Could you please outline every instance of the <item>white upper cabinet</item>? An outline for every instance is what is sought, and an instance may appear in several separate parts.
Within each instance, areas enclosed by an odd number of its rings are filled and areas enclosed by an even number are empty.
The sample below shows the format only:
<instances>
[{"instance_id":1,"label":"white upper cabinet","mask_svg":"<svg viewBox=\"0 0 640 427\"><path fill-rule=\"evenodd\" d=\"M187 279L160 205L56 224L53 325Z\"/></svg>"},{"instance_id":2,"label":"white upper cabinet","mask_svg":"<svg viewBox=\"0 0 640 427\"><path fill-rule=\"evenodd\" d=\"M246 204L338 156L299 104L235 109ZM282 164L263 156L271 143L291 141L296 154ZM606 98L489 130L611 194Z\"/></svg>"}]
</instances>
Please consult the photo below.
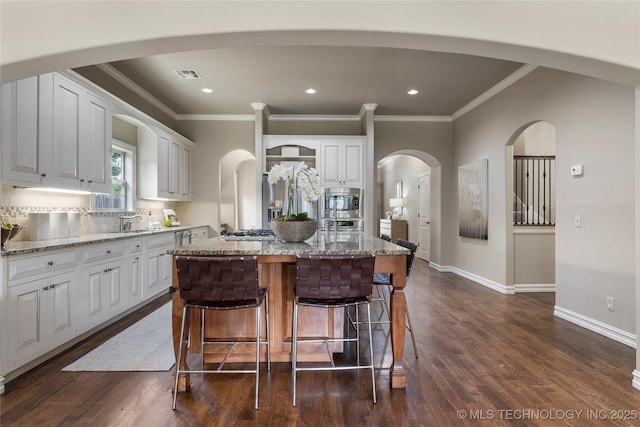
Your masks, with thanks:
<instances>
[{"instance_id":1,"label":"white upper cabinet","mask_svg":"<svg viewBox=\"0 0 640 427\"><path fill-rule=\"evenodd\" d=\"M146 129L138 133L138 194L139 198L181 200L190 200L190 147L171 136L159 130L150 131Z\"/></svg>"},{"instance_id":2,"label":"white upper cabinet","mask_svg":"<svg viewBox=\"0 0 640 427\"><path fill-rule=\"evenodd\" d=\"M53 187L101 192L111 192L110 158L112 109L110 104L94 95L81 86L62 76L54 73L25 79L5 84L2 88L3 146L3 183L10 184Z\"/></svg>"},{"instance_id":3,"label":"white upper cabinet","mask_svg":"<svg viewBox=\"0 0 640 427\"><path fill-rule=\"evenodd\" d=\"M52 129L51 114L53 99L52 89L53 85L53 74L48 74L20 80L2 85L2 179L4 183L19 185L50 185L51 179Z\"/></svg>"},{"instance_id":4,"label":"white upper cabinet","mask_svg":"<svg viewBox=\"0 0 640 427\"><path fill-rule=\"evenodd\" d=\"M59 75L54 75L53 145L53 162L54 184L59 187L70 188L76 188L96 192L111 192L110 156L111 148L112 118L110 104L87 91L82 87Z\"/></svg>"},{"instance_id":5,"label":"white upper cabinet","mask_svg":"<svg viewBox=\"0 0 640 427\"><path fill-rule=\"evenodd\" d=\"M85 180L87 190L94 192L102 192L111 193L112 189L111 172L112 119L112 109L111 104L96 96L89 94L88 101L87 134L86 143L81 145L81 165L84 166L84 175L80 178Z\"/></svg>"},{"instance_id":6,"label":"white upper cabinet","mask_svg":"<svg viewBox=\"0 0 640 427\"><path fill-rule=\"evenodd\" d=\"M191 148L187 146L183 145L180 147L179 164L179 176L178 180L179 186L179 193L181 200L191 200L191 167L190 169L191 161Z\"/></svg>"},{"instance_id":7,"label":"white upper cabinet","mask_svg":"<svg viewBox=\"0 0 640 427\"><path fill-rule=\"evenodd\" d=\"M319 160L320 169L319 170L321 185L324 187L351 187L362 188L364 177L363 166L364 144L362 140L351 140L343 141L338 140L322 142L321 153Z\"/></svg>"}]
</instances>

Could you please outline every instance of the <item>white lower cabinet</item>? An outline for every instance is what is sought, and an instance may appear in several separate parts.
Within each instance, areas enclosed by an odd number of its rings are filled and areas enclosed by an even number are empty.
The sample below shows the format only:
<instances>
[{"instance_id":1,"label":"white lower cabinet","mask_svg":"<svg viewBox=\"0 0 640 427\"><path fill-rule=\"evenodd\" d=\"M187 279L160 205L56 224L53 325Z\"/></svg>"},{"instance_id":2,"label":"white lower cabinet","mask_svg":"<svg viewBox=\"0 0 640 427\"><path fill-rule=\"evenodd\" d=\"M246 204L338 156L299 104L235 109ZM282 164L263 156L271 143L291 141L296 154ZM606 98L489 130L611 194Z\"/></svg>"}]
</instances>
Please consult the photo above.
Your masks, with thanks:
<instances>
[{"instance_id":1,"label":"white lower cabinet","mask_svg":"<svg viewBox=\"0 0 640 427\"><path fill-rule=\"evenodd\" d=\"M128 308L128 295L125 278L123 272L125 243L121 240L114 243L91 245L83 250L82 257L84 263L82 267L81 280L82 285L79 293L81 322L85 331L99 325Z\"/></svg>"},{"instance_id":2,"label":"white lower cabinet","mask_svg":"<svg viewBox=\"0 0 640 427\"><path fill-rule=\"evenodd\" d=\"M143 262L142 253L142 239L132 239L127 242L126 257L125 261L128 267L126 271L127 279L126 279L130 306L134 306L142 302L143 298L142 290L143 288L143 270L142 266Z\"/></svg>"},{"instance_id":3,"label":"white lower cabinet","mask_svg":"<svg viewBox=\"0 0 640 427\"><path fill-rule=\"evenodd\" d=\"M83 269L82 280L82 288L80 297L82 302L81 307L81 311L84 329L90 329L108 320L128 308L128 295L125 287L125 283L123 273L123 260L121 259L116 261L97 265Z\"/></svg>"},{"instance_id":4,"label":"white lower cabinet","mask_svg":"<svg viewBox=\"0 0 640 427\"><path fill-rule=\"evenodd\" d=\"M71 339L78 333L77 320L77 271L73 271L14 285L10 284L8 288L2 331L2 347L3 371L10 371L33 360L41 355Z\"/></svg>"},{"instance_id":5,"label":"white lower cabinet","mask_svg":"<svg viewBox=\"0 0 640 427\"><path fill-rule=\"evenodd\" d=\"M174 237L173 233L166 233L161 235L148 237L146 243L146 252L144 257L143 272L143 299L146 299L163 291L171 287L172 271L172 256L165 252L174 247Z\"/></svg>"},{"instance_id":6,"label":"white lower cabinet","mask_svg":"<svg viewBox=\"0 0 640 427\"><path fill-rule=\"evenodd\" d=\"M0 289L0 393L2 393L5 380L13 378L50 355L57 349L93 329L105 325L115 317L141 304L171 287L173 266L173 257L165 252L175 246L175 233L169 231L160 233L115 240L105 243L86 244L76 249L69 248L21 255L11 255L0 257L1 276ZM200 227L199 236L206 238L208 227Z\"/></svg>"}]
</instances>

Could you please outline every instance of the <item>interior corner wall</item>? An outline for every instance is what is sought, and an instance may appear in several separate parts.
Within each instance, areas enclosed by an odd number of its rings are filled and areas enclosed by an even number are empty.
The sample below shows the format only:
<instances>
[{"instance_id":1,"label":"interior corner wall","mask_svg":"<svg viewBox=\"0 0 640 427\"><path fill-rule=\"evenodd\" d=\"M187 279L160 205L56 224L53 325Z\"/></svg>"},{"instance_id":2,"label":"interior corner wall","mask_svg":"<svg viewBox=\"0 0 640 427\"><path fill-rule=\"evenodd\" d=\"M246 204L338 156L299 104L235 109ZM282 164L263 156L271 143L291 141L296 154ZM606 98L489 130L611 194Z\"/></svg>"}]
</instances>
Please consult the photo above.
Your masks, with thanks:
<instances>
[{"instance_id":1,"label":"interior corner wall","mask_svg":"<svg viewBox=\"0 0 640 427\"><path fill-rule=\"evenodd\" d=\"M635 195L634 88L597 79L551 69L540 68L453 122L454 168L484 157L489 159L489 237L488 242L458 237L457 229L443 239L453 241L455 267L500 284L506 283L506 230L507 212L505 188L505 146L523 125L540 120L547 121L556 127L557 198L556 237L556 308L592 322L599 322L629 333L635 334ZM584 177L571 177L569 167L576 164L584 165ZM615 311L607 311L605 299L610 296L615 298ZM574 215L582 215L582 227L574 227ZM457 198L452 217L457 218Z\"/></svg>"},{"instance_id":2,"label":"interior corner wall","mask_svg":"<svg viewBox=\"0 0 640 427\"><path fill-rule=\"evenodd\" d=\"M188 224L209 225L217 234L219 223L218 209L220 184L219 180L220 174L218 160L231 151L239 149L254 153L255 144L254 137L254 121L179 121L177 131L195 143L191 152L191 169L192 201L178 203L177 214Z\"/></svg>"},{"instance_id":3,"label":"interior corner wall","mask_svg":"<svg viewBox=\"0 0 640 427\"><path fill-rule=\"evenodd\" d=\"M432 168L431 229L431 239L430 258L432 263L442 266L452 266L453 258L452 244L451 239L442 236L450 236L453 228L452 215L454 198L456 193L454 189L454 172L452 166L453 147L452 140L452 123L448 121L375 121L375 132L374 155L376 164L382 159L395 152L409 152L413 150L426 154L440 163L436 165L427 163Z\"/></svg>"}]
</instances>

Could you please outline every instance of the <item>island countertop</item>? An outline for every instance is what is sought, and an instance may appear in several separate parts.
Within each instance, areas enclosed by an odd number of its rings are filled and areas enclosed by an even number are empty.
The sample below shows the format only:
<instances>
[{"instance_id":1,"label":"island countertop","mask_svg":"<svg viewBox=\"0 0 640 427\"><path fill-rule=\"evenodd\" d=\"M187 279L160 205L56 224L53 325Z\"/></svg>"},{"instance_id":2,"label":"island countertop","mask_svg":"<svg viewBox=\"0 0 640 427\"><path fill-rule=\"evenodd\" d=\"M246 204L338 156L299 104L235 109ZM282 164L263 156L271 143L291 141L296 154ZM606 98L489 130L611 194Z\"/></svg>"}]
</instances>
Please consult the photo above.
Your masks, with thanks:
<instances>
[{"instance_id":1,"label":"island countertop","mask_svg":"<svg viewBox=\"0 0 640 427\"><path fill-rule=\"evenodd\" d=\"M406 281L406 258L411 252L405 248L361 232L351 232L333 233L317 232L313 237L302 243L284 243L280 241L228 241L218 237L199 241L192 244L168 250L168 254L176 256L208 257L215 256L256 256L261 268L261 284L269 290L270 345L272 361L290 363L291 355L292 310L294 294L296 255L375 255L374 273L390 273L393 290L390 296L391 345L392 358L389 377L391 388L406 388L406 375L403 364L403 353L405 333L406 303L404 292ZM202 325L202 318L190 320L190 334L226 341L229 336L242 336L247 333L243 324L255 322L249 318L252 313L246 314L247 318L240 322L236 314L228 318L226 311L207 317ZM307 314L300 327L312 336L327 337L336 337L344 334L344 315L340 310L327 314L313 312ZM186 342L179 341L182 316L182 307L178 282L174 263L173 284L176 291L173 295L173 323L174 349L176 353L181 345L186 352ZM209 345L202 356L209 364L225 359L226 348L220 355ZM250 352L238 354L227 361L247 362L256 357ZM307 356L310 360L317 360L318 354L313 350L297 354L301 357ZM179 382L179 392L188 389L188 376L183 376ZM200 352L200 342L196 340L191 343L190 351Z\"/></svg>"},{"instance_id":2,"label":"island countertop","mask_svg":"<svg viewBox=\"0 0 640 427\"><path fill-rule=\"evenodd\" d=\"M304 242L298 243L286 243L279 241L227 241L222 238L212 238L196 242L192 244L168 250L169 254L181 256L284 256L307 255L407 255L411 252L407 249L363 233L359 232L325 233L318 232L311 238Z\"/></svg>"}]
</instances>

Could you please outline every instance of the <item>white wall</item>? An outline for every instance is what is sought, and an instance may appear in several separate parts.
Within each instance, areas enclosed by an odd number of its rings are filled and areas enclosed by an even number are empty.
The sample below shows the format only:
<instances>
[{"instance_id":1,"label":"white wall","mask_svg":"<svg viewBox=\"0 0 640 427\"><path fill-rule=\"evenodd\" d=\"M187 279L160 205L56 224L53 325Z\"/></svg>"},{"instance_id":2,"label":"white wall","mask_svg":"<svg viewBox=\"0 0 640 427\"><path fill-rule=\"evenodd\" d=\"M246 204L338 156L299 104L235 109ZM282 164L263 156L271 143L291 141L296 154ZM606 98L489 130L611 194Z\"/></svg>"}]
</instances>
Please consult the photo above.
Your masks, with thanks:
<instances>
[{"instance_id":1,"label":"white wall","mask_svg":"<svg viewBox=\"0 0 640 427\"><path fill-rule=\"evenodd\" d=\"M506 283L505 253L506 243L505 226L510 208L505 197L505 145L515 136L514 132L525 124L544 119L556 127L557 189L556 260L557 308L562 312L578 315L630 333L635 333L635 257L634 92L632 88L596 79L549 69L540 68L488 101L454 122L455 167L480 158L489 157L489 240L485 242L461 239L455 230L448 235L454 242L454 266L497 283ZM585 177L572 179L568 169L575 164L584 164ZM616 297L616 312L606 311L606 296ZM582 215L582 228L573 227L573 219L576 214ZM457 208L449 215L455 225L457 219Z\"/></svg>"}]
</instances>

